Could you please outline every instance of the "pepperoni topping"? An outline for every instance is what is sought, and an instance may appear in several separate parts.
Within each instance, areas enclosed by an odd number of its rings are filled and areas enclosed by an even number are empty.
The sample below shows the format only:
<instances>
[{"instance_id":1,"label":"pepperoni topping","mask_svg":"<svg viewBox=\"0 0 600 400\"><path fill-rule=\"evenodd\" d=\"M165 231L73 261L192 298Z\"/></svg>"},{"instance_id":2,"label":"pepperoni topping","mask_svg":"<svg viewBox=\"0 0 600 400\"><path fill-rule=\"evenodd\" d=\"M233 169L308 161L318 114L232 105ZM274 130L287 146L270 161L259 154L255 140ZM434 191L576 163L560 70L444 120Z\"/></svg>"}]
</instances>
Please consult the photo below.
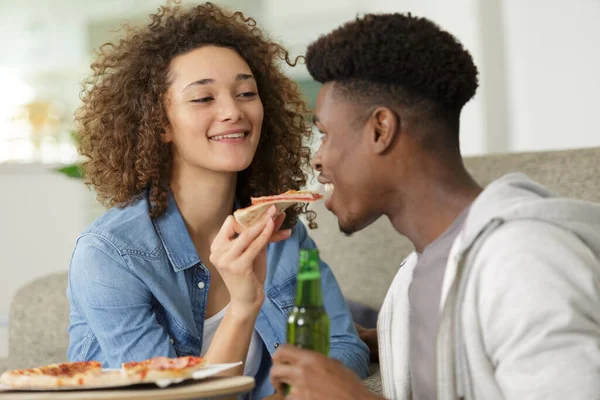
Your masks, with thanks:
<instances>
[{"instance_id":1,"label":"pepperoni topping","mask_svg":"<svg viewBox=\"0 0 600 400\"><path fill-rule=\"evenodd\" d=\"M258 197L251 197L251 204L254 205L261 204L274 201L287 201L306 202L310 202L318 200L322 198L322 195L314 192L308 191L297 191L291 190L286 192L279 195L268 196Z\"/></svg>"}]
</instances>

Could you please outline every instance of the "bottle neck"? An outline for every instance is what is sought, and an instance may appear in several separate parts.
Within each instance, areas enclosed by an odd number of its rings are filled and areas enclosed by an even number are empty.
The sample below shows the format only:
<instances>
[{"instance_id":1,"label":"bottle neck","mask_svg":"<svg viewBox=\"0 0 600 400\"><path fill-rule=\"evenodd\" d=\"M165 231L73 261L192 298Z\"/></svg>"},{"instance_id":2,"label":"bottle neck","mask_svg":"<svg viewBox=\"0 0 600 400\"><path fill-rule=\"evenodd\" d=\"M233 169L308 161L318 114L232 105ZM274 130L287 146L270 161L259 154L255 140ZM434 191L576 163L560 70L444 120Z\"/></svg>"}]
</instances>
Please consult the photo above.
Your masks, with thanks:
<instances>
[{"instance_id":1,"label":"bottle neck","mask_svg":"<svg viewBox=\"0 0 600 400\"><path fill-rule=\"evenodd\" d=\"M323 297L321 287L321 279L320 266L318 253L317 249L301 250L297 280L298 280L297 286L296 305L306 307L323 307Z\"/></svg>"},{"instance_id":2,"label":"bottle neck","mask_svg":"<svg viewBox=\"0 0 600 400\"><path fill-rule=\"evenodd\" d=\"M320 274L316 278L308 279L301 279L299 275L298 279L296 299L296 306L309 307L323 307L323 299L321 287L321 283Z\"/></svg>"}]
</instances>

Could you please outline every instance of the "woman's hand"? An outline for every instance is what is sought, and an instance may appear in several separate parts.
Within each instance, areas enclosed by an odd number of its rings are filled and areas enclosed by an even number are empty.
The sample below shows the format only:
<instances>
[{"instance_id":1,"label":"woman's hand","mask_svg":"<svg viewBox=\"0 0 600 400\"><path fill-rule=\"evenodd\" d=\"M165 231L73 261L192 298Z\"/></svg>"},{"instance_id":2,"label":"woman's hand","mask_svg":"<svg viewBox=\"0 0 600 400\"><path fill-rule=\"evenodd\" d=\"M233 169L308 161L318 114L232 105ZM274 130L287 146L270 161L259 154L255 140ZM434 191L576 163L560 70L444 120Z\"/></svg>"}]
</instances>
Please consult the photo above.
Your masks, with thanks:
<instances>
[{"instance_id":1,"label":"woman's hand","mask_svg":"<svg viewBox=\"0 0 600 400\"><path fill-rule=\"evenodd\" d=\"M278 231L285 218L285 214L281 214L274 220L276 209L273 205L261 219L247 229L242 229L232 215L227 218L211 245L211 251L210 260L222 277L230 295L230 304L231 312L242 316L256 314L262 305L265 296L264 291L264 282L266 275L266 248L268 243L288 239L292 230Z\"/></svg>"},{"instance_id":2,"label":"woman's hand","mask_svg":"<svg viewBox=\"0 0 600 400\"><path fill-rule=\"evenodd\" d=\"M228 217L211 245L211 251L210 260L221 276L230 294L230 303L209 347L204 357L212 363L222 363L233 362L246 359L257 315L264 300L264 283L266 275L266 247L268 243L285 239L290 236L291 231L278 231L286 215L281 215L274 219L275 207L271 207L263 218L255 224L247 229L241 229L232 216ZM243 373L243 365L222 373L226 375L239 375Z\"/></svg>"}]
</instances>

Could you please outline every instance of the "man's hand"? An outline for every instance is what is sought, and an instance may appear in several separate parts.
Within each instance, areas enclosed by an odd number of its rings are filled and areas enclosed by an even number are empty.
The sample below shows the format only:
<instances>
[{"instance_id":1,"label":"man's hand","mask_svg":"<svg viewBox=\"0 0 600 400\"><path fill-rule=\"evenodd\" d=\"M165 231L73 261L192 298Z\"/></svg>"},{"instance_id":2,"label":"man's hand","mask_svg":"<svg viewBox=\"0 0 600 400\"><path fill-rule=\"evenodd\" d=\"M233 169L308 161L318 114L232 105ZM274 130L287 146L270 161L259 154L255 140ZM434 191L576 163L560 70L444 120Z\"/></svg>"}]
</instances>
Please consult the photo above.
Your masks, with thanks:
<instances>
[{"instance_id":1,"label":"man's hand","mask_svg":"<svg viewBox=\"0 0 600 400\"><path fill-rule=\"evenodd\" d=\"M283 345L275 354L273 358L273 366L271 370L271 381L278 393L283 394L285 384L290 385L290 391L285 399L338 399L342 400L349 399L373 399L378 398L369 391L360 379L351 370L347 368L339 361L328 358L319 353L307 350L300 349L290 345Z\"/></svg>"},{"instance_id":2,"label":"man's hand","mask_svg":"<svg viewBox=\"0 0 600 400\"><path fill-rule=\"evenodd\" d=\"M376 329L369 329L365 328L359 324L355 323L356 328L358 332L359 337L368 347L370 351L370 363L379 363L378 338Z\"/></svg>"}]
</instances>

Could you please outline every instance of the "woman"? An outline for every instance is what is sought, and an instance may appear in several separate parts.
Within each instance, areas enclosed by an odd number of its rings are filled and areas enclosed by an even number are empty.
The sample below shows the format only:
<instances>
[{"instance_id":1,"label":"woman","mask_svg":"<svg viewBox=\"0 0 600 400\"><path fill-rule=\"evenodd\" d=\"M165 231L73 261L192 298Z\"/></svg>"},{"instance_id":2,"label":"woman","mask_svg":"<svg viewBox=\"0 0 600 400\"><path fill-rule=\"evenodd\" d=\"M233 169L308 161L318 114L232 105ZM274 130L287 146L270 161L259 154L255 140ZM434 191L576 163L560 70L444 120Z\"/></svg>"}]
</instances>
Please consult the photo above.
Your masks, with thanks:
<instances>
[{"instance_id":1,"label":"woman","mask_svg":"<svg viewBox=\"0 0 600 400\"><path fill-rule=\"evenodd\" d=\"M239 13L229 14L208 3L187 10L174 5L162 7L146 28L131 31L118 43L103 47L84 88L83 103L77 114L81 137L81 153L88 159L84 166L87 179L105 205L113 207L84 231L77 241L70 267L68 295L71 307L69 360L102 360L104 367L119 367L122 362L161 356L203 355L212 363L247 361L236 372L256 377L255 395L261 398L274 392L268 378L272 354L285 339L286 316L294 303L295 275L299 249L315 246L297 216L307 210L297 206L273 221L273 209L259 223L240 233L230 215L236 207L249 205L250 196L270 195L302 187L307 180L302 168L308 164L310 150L302 145L310 131L302 116L304 108L296 85L277 68L282 60L292 65L285 50L265 37L252 20ZM322 263L323 290L332 328L330 353L362 377L367 376L368 350L358 337L342 295L329 267Z\"/></svg>"}]
</instances>

